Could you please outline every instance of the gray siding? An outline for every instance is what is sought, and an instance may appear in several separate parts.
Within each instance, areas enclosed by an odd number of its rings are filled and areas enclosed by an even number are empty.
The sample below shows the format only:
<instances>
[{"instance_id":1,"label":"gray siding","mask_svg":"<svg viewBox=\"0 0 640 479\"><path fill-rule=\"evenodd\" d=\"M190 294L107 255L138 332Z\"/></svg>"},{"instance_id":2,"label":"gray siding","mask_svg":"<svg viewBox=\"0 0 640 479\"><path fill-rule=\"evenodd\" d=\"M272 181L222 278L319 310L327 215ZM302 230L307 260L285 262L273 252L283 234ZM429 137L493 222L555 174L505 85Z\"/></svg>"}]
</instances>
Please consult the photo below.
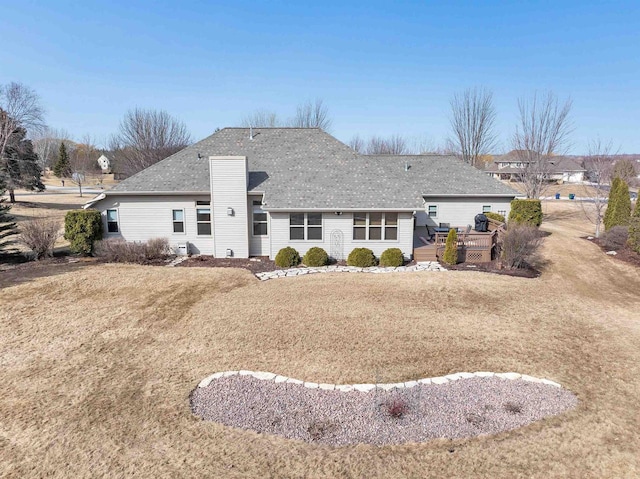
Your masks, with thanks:
<instances>
[{"instance_id":1,"label":"gray siding","mask_svg":"<svg viewBox=\"0 0 640 479\"><path fill-rule=\"evenodd\" d=\"M232 249L234 257L245 258L249 256L247 196L247 164L246 157L210 157L210 166L213 218L214 256L224 258L228 249ZM228 215L228 208L233 208L233 215Z\"/></svg>"},{"instance_id":2,"label":"gray siding","mask_svg":"<svg viewBox=\"0 0 640 479\"><path fill-rule=\"evenodd\" d=\"M129 241L145 241L155 238L168 238L170 243L174 247L187 241L191 244L191 253L213 255L213 236L198 236L196 226L196 201L210 201L209 196L108 196L93 206L101 212L103 218L104 238L119 238ZM173 233L172 209L184 209L185 223L185 234ZM106 209L114 209L118 210L119 233L107 233L106 222Z\"/></svg>"},{"instance_id":3,"label":"gray siding","mask_svg":"<svg viewBox=\"0 0 640 479\"><path fill-rule=\"evenodd\" d=\"M510 198L493 197L481 198L459 198L437 197L425 197L425 211L428 211L428 205L437 205L437 217L429 217L425 214L419 214L417 224L436 226L440 223L449 223L451 226L462 227L471 224L473 227L475 215L483 212L483 206L491 206L491 212L506 212L507 217L510 210Z\"/></svg>"},{"instance_id":4,"label":"gray siding","mask_svg":"<svg viewBox=\"0 0 640 479\"><path fill-rule=\"evenodd\" d=\"M344 260L355 247L366 247L371 249L378 258L382 252L388 248L400 248L406 258L411 258L413 253L413 217L411 213L404 212L398 213L398 240L392 241L361 241L353 240L353 214L345 212L341 215L336 215L332 212L323 212L323 240L314 241L300 240L289 240L289 213L271 213L270 225L271 243L270 258L274 259L280 249L289 246L294 248L303 256L309 248L316 246L323 248L331 256L336 255L335 247L331 243L332 232L340 232L342 237L341 255Z\"/></svg>"}]
</instances>

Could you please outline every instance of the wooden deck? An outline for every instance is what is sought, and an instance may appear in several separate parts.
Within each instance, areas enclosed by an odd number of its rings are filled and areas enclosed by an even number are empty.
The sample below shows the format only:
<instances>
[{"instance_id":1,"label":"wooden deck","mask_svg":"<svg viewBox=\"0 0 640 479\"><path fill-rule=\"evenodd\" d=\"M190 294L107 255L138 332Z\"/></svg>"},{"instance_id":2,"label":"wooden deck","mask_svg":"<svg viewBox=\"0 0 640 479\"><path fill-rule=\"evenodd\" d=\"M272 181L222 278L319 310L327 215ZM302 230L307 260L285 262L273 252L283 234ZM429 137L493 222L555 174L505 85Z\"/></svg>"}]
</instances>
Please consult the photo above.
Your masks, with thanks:
<instances>
[{"instance_id":1,"label":"wooden deck","mask_svg":"<svg viewBox=\"0 0 640 479\"><path fill-rule=\"evenodd\" d=\"M489 262L493 259L492 254L496 241L497 231L481 232L472 230L467 234L461 232L458 236L458 247L459 261L463 262L476 263ZM418 262L425 261L439 261L444 252L447 237L449 233L437 233L430 238L426 227L418 227L414 232L414 260Z\"/></svg>"}]
</instances>

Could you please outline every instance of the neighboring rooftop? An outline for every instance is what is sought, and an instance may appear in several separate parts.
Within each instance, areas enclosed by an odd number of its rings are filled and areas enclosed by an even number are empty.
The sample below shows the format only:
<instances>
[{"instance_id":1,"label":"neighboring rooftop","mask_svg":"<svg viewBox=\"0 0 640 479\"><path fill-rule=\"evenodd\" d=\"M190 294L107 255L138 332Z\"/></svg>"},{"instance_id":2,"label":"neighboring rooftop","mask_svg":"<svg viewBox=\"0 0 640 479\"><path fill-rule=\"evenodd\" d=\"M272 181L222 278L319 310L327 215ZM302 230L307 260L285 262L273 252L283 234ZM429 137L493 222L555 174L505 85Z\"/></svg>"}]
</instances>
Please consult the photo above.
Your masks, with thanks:
<instances>
[{"instance_id":1,"label":"neighboring rooftop","mask_svg":"<svg viewBox=\"0 0 640 479\"><path fill-rule=\"evenodd\" d=\"M284 128L254 128L251 140L249 128L225 128L127 179L111 190L108 194L151 192L195 192L210 193L208 156L247 156L249 172L249 191L264 192L266 209L302 208L306 209L389 208L413 209L423 207L422 196L453 195L479 195L514 196L515 191L452 156L434 155L361 155L320 129Z\"/></svg>"}]
</instances>

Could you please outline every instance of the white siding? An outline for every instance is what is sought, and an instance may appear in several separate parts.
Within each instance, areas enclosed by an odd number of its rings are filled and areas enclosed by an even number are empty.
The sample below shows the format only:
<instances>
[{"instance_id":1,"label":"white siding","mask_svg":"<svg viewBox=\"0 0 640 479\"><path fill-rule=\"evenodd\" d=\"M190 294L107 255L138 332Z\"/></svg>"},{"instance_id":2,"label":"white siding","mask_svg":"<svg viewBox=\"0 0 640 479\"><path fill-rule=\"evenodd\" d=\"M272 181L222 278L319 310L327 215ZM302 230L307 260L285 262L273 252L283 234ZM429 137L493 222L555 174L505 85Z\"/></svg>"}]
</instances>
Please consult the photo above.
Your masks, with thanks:
<instances>
[{"instance_id":1,"label":"white siding","mask_svg":"<svg viewBox=\"0 0 640 479\"><path fill-rule=\"evenodd\" d=\"M483 206L490 206L492 212L506 212L505 217L509 215L511 198L490 197L484 198L458 198L436 197L427 197L425 200L425 211L428 211L428 205L437 205L437 217L426 217L427 224L431 226L438 226L439 223L448 223L453 227L463 227L469 225L474 225L474 219L476 215L483 212Z\"/></svg>"},{"instance_id":2,"label":"white siding","mask_svg":"<svg viewBox=\"0 0 640 479\"><path fill-rule=\"evenodd\" d=\"M289 240L289 213L271 213L270 227L271 243L270 259L274 259L280 249L289 246L295 248L302 257L308 249L315 246L321 247L332 257L335 253L331 243L332 232L339 230L342 234L342 259L346 259L349 253L356 247L365 247L371 249L378 258L382 252L389 248L399 248L407 258L411 258L413 253L413 217L411 213L405 212L398 213L398 240L392 241L353 241L353 214L345 212L341 215L336 215L332 212L323 212L323 239L318 241L296 240Z\"/></svg>"},{"instance_id":3,"label":"white siding","mask_svg":"<svg viewBox=\"0 0 640 479\"><path fill-rule=\"evenodd\" d=\"M246 157L210 157L211 186L213 215L214 253L215 257L225 257L227 249L231 249L235 258L249 258L247 195L247 164ZM233 215L228 215L228 208L233 208Z\"/></svg>"},{"instance_id":4,"label":"white siding","mask_svg":"<svg viewBox=\"0 0 640 479\"><path fill-rule=\"evenodd\" d=\"M196 200L203 201L210 201L209 196L136 196L108 196L103 200L97 203L94 208L99 210L103 217L104 238L121 238L127 241L145 241L155 238L168 238L170 243L174 247L181 243L190 242L190 253L213 255L213 236L198 236L196 226ZM185 220L185 234L173 233L172 209L183 209ZM107 233L106 216L106 209L114 209L118 210L119 233Z\"/></svg>"}]
</instances>

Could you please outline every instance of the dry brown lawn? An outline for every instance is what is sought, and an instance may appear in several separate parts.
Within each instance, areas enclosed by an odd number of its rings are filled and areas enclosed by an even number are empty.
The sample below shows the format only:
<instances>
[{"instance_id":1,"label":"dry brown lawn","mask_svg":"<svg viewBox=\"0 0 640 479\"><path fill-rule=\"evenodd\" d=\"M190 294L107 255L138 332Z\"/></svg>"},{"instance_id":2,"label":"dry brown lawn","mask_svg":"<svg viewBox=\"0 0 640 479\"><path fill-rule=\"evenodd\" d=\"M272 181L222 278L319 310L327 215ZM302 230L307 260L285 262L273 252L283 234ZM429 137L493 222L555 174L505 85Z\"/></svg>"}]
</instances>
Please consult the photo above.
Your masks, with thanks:
<instances>
[{"instance_id":1,"label":"dry brown lawn","mask_svg":"<svg viewBox=\"0 0 640 479\"><path fill-rule=\"evenodd\" d=\"M18 225L34 218L49 218L59 222L62 229L64 222L64 217L67 211L79 208L92 198L94 194L84 194L82 198L76 193L50 193L45 192L36 194L18 194L16 197L16 203L12 205L10 213L14 218ZM61 237L56 243L56 248L65 247L69 243ZM26 248L18 245L18 249L26 251ZM22 190L17 193L24 193Z\"/></svg>"},{"instance_id":2,"label":"dry brown lawn","mask_svg":"<svg viewBox=\"0 0 640 479\"><path fill-rule=\"evenodd\" d=\"M0 475L12 477L71 476L211 477L640 477L640 271L603 255L596 245L577 238L590 232L577 211L552 203L545 205L545 228L552 233L545 241L546 270L539 279L524 279L473 272L422 273L386 275L319 275L260 282L244 270L93 265L8 286L1 290L0 338ZM514 371L557 380L579 396L579 407L571 412L495 436L384 447L369 446L332 448L239 430L196 419L189 410L189 393L203 377L218 370L265 370L312 381L338 383L393 382L463 371Z\"/></svg>"}]
</instances>

